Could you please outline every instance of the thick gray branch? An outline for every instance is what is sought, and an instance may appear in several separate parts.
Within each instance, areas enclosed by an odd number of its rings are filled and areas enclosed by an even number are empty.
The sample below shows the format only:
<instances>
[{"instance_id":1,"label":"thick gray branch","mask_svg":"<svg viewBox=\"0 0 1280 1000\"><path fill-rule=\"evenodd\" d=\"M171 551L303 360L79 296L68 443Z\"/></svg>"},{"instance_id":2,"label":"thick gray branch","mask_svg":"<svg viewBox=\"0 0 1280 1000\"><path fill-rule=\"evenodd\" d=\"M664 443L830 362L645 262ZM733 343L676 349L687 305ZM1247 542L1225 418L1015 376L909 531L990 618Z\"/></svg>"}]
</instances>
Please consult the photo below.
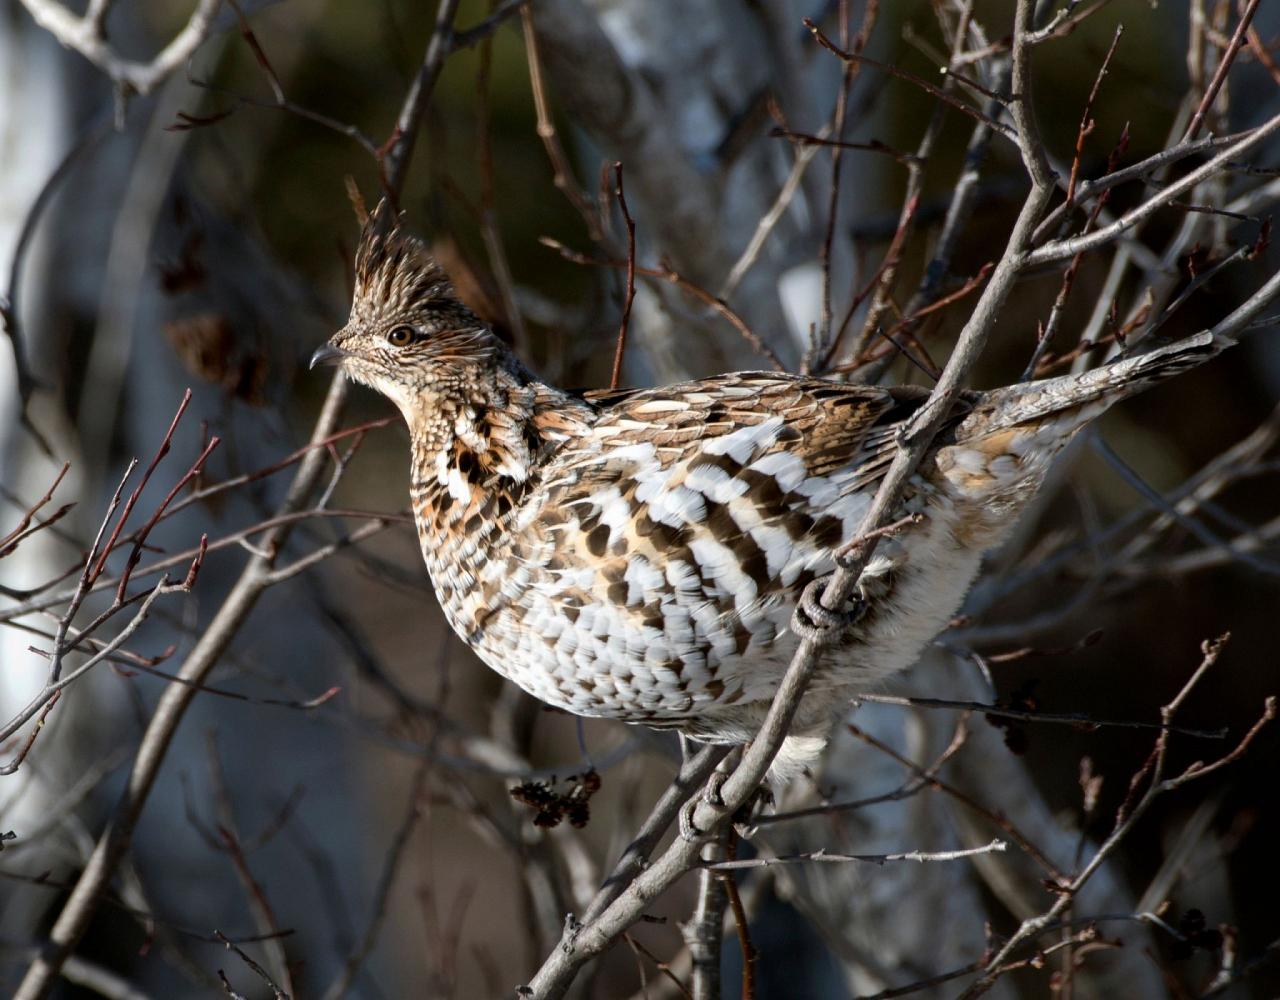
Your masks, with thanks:
<instances>
[{"instance_id":1,"label":"thick gray branch","mask_svg":"<svg viewBox=\"0 0 1280 1000\"><path fill-rule=\"evenodd\" d=\"M109 43L104 33L102 22L106 5L94 4L84 17L77 17L55 0L19 0L38 24L52 34L61 44L78 52L109 77L115 83L141 95L148 95L191 56L208 35L221 0L200 0L184 28L149 62L139 62L121 57Z\"/></svg>"}]
</instances>

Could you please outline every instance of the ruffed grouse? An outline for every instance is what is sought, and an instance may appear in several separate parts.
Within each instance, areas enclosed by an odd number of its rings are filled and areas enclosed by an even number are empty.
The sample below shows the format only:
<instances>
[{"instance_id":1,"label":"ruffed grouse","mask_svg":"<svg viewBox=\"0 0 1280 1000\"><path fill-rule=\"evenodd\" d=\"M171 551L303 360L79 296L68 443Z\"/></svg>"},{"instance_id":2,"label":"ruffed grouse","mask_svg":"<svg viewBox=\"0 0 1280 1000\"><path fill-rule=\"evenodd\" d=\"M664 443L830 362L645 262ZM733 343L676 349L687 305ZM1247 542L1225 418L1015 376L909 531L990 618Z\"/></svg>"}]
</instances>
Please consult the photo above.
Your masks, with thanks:
<instances>
[{"instance_id":1,"label":"ruffed grouse","mask_svg":"<svg viewBox=\"0 0 1280 1000\"><path fill-rule=\"evenodd\" d=\"M834 570L834 552L854 535L896 450L898 430L929 394L919 387L883 388L773 372L743 372L644 390L578 395L544 384L462 303L424 245L393 224L384 206L369 219L358 248L354 300L348 324L315 353L311 363L338 362L348 376L386 395L402 410L411 434L411 496L423 556L448 622L488 665L542 701L576 714L677 729L700 741L745 743L760 725L798 642L787 626L805 584ZM1085 373L967 395L913 478L903 511L922 515L915 524L882 541L860 584L866 611L816 672L773 773L794 773L822 751L837 710L866 685L909 666L958 609L986 550L996 544L1037 490L1052 459L1080 428L1118 400L1216 353L1223 344L1205 334Z\"/></svg>"}]
</instances>

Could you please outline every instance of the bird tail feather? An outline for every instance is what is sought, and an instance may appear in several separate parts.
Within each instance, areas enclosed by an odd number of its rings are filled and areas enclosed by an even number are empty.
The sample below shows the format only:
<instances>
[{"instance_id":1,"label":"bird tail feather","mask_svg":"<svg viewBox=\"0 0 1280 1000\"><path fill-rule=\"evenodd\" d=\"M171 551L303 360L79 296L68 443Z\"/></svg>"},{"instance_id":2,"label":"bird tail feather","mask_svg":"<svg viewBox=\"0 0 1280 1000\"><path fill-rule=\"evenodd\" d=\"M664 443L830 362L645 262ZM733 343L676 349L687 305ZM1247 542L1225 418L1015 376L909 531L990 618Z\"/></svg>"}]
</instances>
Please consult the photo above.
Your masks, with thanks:
<instances>
[{"instance_id":1,"label":"bird tail feather","mask_svg":"<svg viewBox=\"0 0 1280 1000\"><path fill-rule=\"evenodd\" d=\"M1082 423L1098 416L1112 405L1184 371L1200 365L1233 344L1234 340L1205 330L1184 339L1162 346L1143 354L1119 360L1085 372L1016 385L984 393L974 409L957 427L956 438L961 441L976 434L984 436L996 431L1038 421L1053 414L1076 409L1081 411Z\"/></svg>"}]
</instances>

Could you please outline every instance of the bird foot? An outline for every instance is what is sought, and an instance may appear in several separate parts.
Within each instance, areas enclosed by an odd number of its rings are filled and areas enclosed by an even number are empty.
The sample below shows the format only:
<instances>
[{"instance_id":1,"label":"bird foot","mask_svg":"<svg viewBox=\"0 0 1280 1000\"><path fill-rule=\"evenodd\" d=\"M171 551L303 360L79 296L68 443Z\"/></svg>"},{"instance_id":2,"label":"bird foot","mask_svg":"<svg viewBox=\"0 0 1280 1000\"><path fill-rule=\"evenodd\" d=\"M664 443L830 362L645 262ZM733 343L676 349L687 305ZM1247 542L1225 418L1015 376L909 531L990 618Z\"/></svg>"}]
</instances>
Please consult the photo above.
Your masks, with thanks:
<instances>
[{"instance_id":1,"label":"bird foot","mask_svg":"<svg viewBox=\"0 0 1280 1000\"><path fill-rule=\"evenodd\" d=\"M713 772L700 794L689 799L679 810L678 819L680 835L685 841L693 843L706 839L709 833L698 827L694 821L694 814L699 804L703 804L724 812L725 804L721 791L728 776L718 770Z\"/></svg>"},{"instance_id":2,"label":"bird foot","mask_svg":"<svg viewBox=\"0 0 1280 1000\"><path fill-rule=\"evenodd\" d=\"M806 586L794 609L790 625L791 631L799 638L826 644L858 622L867 609L866 603L859 598L853 598L846 609L837 611L827 608L822 599L828 580L823 577L812 581Z\"/></svg>"}]
</instances>

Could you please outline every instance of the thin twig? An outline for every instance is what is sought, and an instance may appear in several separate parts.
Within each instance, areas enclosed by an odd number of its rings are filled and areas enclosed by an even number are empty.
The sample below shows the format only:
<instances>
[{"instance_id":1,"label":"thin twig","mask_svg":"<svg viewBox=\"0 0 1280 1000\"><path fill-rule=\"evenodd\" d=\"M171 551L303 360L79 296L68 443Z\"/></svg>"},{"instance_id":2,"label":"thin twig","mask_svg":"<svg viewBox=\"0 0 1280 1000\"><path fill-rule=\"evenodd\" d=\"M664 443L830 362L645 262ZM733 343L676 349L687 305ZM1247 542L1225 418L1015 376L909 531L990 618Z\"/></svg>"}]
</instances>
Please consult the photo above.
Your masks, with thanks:
<instances>
[{"instance_id":1,"label":"thin twig","mask_svg":"<svg viewBox=\"0 0 1280 1000\"><path fill-rule=\"evenodd\" d=\"M799 189L807 168L821 147L815 143L801 143L795 154L795 161L774 202L766 213L761 217L751 238L730 270L716 297L723 301L731 296L747 273L757 260L768 238L784 215ZM825 126L813 138L822 140L829 131L829 127Z\"/></svg>"},{"instance_id":2,"label":"thin twig","mask_svg":"<svg viewBox=\"0 0 1280 1000\"><path fill-rule=\"evenodd\" d=\"M437 10L433 30L422 62L405 98L382 163L385 193L396 202L405 181L418 130L446 57L453 49L454 28L453 23L460 0L440 0Z\"/></svg>"},{"instance_id":3,"label":"thin twig","mask_svg":"<svg viewBox=\"0 0 1280 1000\"><path fill-rule=\"evenodd\" d=\"M750 934L749 920L736 880L731 873L726 873L723 877L725 891L733 917L742 956L742 979L740 995L741 1000L755 1000L756 964L760 956L752 941ZM736 861L738 838L736 831L730 831L726 845L727 861Z\"/></svg>"},{"instance_id":4,"label":"thin twig","mask_svg":"<svg viewBox=\"0 0 1280 1000\"><path fill-rule=\"evenodd\" d=\"M1064 202L1049 212L1037 229L1032 241L1038 243L1061 224L1064 217L1077 206L1123 183L1136 180L1143 180L1173 164L1201 153L1229 146L1252 134L1253 129L1222 136L1212 136L1175 144L1136 163L1107 173L1094 180L1087 180L1078 184L1074 203Z\"/></svg>"},{"instance_id":5,"label":"thin twig","mask_svg":"<svg viewBox=\"0 0 1280 1000\"><path fill-rule=\"evenodd\" d=\"M861 331L852 351L853 357L861 357L877 335L927 373L927 377L937 380L937 368L930 361L923 365L901 345L892 332L886 333L882 328L883 320L889 309L903 251L915 228L918 207L924 191L925 167L931 158L946 119L944 102L936 102L911 160L906 161L907 181L894 235L876 276L871 283L874 293L862 323ZM969 35L972 22L973 0L965 0L960 6L946 68L953 66ZM840 340L862 296L855 298L836 338L824 361L823 368L831 368L836 355L835 344ZM941 92L952 93L955 78L948 75ZM914 340L913 325L901 327L907 340Z\"/></svg>"},{"instance_id":6,"label":"thin twig","mask_svg":"<svg viewBox=\"0 0 1280 1000\"><path fill-rule=\"evenodd\" d=\"M272 516L212 541L203 541L197 545L143 565L132 573L133 578L146 577L182 564L190 563L202 551L213 552L236 546L243 547L247 540L257 535L270 535L275 529L288 528L313 519L359 519L386 525L397 524L412 525L412 515L406 512L397 513L333 508L327 509L311 508ZM0 613L0 623L8 623L34 611L45 610L62 602L72 595L66 593L58 593L49 596L33 599ZM119 580L105 574L89 588L88 594L116 586ZM263 542L248 549L265 555L271 549ZM336 551L347 546L341 540L333 544L329 551ZM366 526L365 532L375 530Z\"/></svg>"},{"instance_id":7,"label":"thin twig","mask_svg":"<svg viewBox=\"0 0 1280 1000\"><path fill-rule=\"evenodd\" d=\"M1036 344L1023 371L1022 380L1028 381L1035 378L1047 350L1054 339L1065 312L1066 303L1074 285L1075 279L1084 257L1083 252L1074 256L1064 271L1058 292L1048 318L1039 331ZM1067 203L1071 202L1075 196L1073 187L1084 139L1093 124L1088 106L1078 135L1076 155L1072 163L1072 179L1068 186ZM1103 191L1096 200L1083 229L1085 233L1094 228L1109 199L1110 191ZM1122 133L1118 142L1109 155L1107 166L1109 172L1115 169L1116 164L1128 145L1129 137L1127 127ZM1114 52L1120 36L1118 28L1108 58ZM1106 67L1105 61L1095 84L1095 93Z\"/></svg>"},{"instance_id":8,"label":"thin twig","mask_svg":"<svg viewBox=\"0 0 1280 1000\"><path fill-rule=\"evenodd\" d=\"M431 761L425 758L416 770L412 781L404 815L388 849L381 873L375 888L368 922L364 933L344 961L341 971L323 994L324 1000L340 1000L350 988L361 966L376 943L380 929L387 916L390 895L396 883L405 851L422 814L423 798L431 768Z\"/></svg>"},{"instance_id":9,"label":"thin twig","mask_svg":"<svg viewBox=\"0 0 1280 1000\"><path fill-rule=\"evenodd\" d=\"M1184 141L1194 138L1199 131L1210 108L1216 99L1237 56L1249 30L1253 18L1259 6L1260 0L1248 0L1229 45L1219 61L1213 77L1205 91L1202 99L1195 111L1183 137Z\"/></svg>"},{"instance_id":10,"label":"thin twig","mask_svg":"<svg viewBox=\"0 0 1280 1000\"><path fill-rule=\"evenodd\" d=\"M811 331L809 345L801 361L801 372L811 372L817 359L825 354L832 335L832 258L839 213L840 182L843 163L842 149L839 145L832 147L831 172L824 237L819 252L822 276L822 296L818 326ZM853 51L861 52L868 42L878 16L879 0L865 3L861 27L855 39L849 39L849 1L841 0L839 7L841 42ZM835 141L840 142L844 139L850 91L860 71L860 64L851 58L844 61L831 131Z\"/></svg>"},{"instance_id":11,"label":"thin twig","mask_svg":"<svg viewBox=\"0 0 1280 1000\"><path fill-rule=\"evenodd\" d=\"M702 867L714 871L729 871L768 867L780 864L815 863L867 863L882 866L889 863L902 861L927 862L944 862L964 859L975 856L1006 851L1008 844L998 839L994 839L987 844L978 847L935 852L911 851L898 853L857 855L829 852L824 849L798 854L723 861L707 863Z\"/></svg>"},{"instance_id":12,"label":"thin twig","mask_svg":"<svg viewBox=\"0 0 1280 1000\"><path fill-rule=\"evenodd\" d=\"M61 184L71 173L72 169L86 153L112 132L113 119L111 113L101 113L71 146L45 180L25 214L12 253L5 293L0 295L0 323L11 344L23 424L32 431L34 438L48 455L52 453L48 444L31 423L27 414L27 408L31 395L38 383L30 369L22 334L20 296L23 285L22 274L39 222Z\"/></svg>"},{"instance_id":13,"label":"thin twig","mask_svg":"<svg viewBox=\"0 0 1280 1000\"><path fill-rule=\"evenodd\" d=\"M469 48L489 40L500 26L524 8L532 0L502 0L483 21L470 28L455 30L452 45L454 50Z\"/></svg>"},{"instance_id":14,"label":"thin twig","mask_svg":"<svg viewBox=\"0 0 1280 1000\"><path fill-rule=\"evenodd\" d=\"M926 309L937 300L946 281L961 234L977 204L981 174L995 131L983 122L977 122L973 128L966 149L963 167L947 206L943 226L937 237L935 248L915 291L905 308L906 320L889 333L891 338L900 333L911 335L918 324ZM889 349L863 363L863 359L855 359L853 377L859 380L877 381L894 355ZM992 74L994 88L1001 92L1008 88L1012 73L1011 59L1005 58L997 63ZM987 107L988 117L995 118L1006 111L1004 103L989 101ZM957 51L962 40L957 37L953 51Z\"/></svg>"},{"instance_id":15,"label":"thin twig","mask_svg":"<svg viewBox=\"0 0 1280 1000\"><path fill-rule=\"evenodd\" d=\"M255 968L278 993L285 994L294 990L286 952L279 938L281 928L263 885L253 873L241 841L234 808L217 748L215 733L211 732L206 735L206 750L209 760L210 777L217 810L217 833L211 840L213 845L227 856L244 890L252 914L259 931L269 936L264 945L270 964L282 986L276 987L271 978Z\"/></svg>"},{"instance_id":16,"label":"thin twig","mask_svg":"<svg viewBox=\"0 0 1280 1000\"><path fill-rule=\"evenodd\" d=\"M537 39L533 18L529 7L526 3L520 10L530 81L536 116L536 132L542 142L553 171L553 184L567 199L583 220L589 237L594 242L599 242L603 236L601 219L575 179L567 157L559 141L547 100Z\"/></svg>"},{"instance_id":17,"label":"thin twig","mask_svg":"<svg viewBox=\"0 0 1280 1000\"><path fill-rule=\"evenodd\" d=\"M613 167L615 178L614 193L625 224L627 235L626 281L624 302L610 380L610 389L617 389L620 384L630 316L635 295L636 249L635 224L626 202L623 184L623 166L621 162L614 162Z\"/></svg>"},{"instance_id":18,"label":"thin twig","mask_svg":"<svg viewBox=\"0 0 1280 1000\"><path fill-rule=\"evenodd\" d=\"M274 1000L290 1000L290 995L280 988L272 979L266 970L237 945L216 929L214 935L229 951L233 951L268 987L272 992ZM233 996L240 996L231 989L224 976L223 981L229 994ZM218 975L223 976L223 970L218 970Z\"/></svg>"},{"instance_id":19,"label":"thin twig","mask_svg":"<svg viewBox=\"0 0 1280 1000\"><path fill-rule=\"evenodd\" d=\"M1058 919L1106 859L1111 855L1158 798L1165 793L1238 761L1248 750L1260 730L1276 717L1276 698L1268 697L1261 717L1231 751L1210 764L1194 763L1177 776L1167 777L1165 773L1171 724L1179 708L1184 705L1199 682L1218 661L1228 636L1202 644L1202 658L1197 668L1172 700L1161 709L1161 719L1164 727L1155 742L1151 756L1131 781L1129 795L1118 811L1114 828L1081 870L1068 882L1056 886L1057 898L1052 906L1040 915L1024 920L1015 933L985 962L981 975L961 994L961 1000L971 1000L986 993L1005 970L1004 966L1013 952L1026 941ZM1136 791L1145 782L1146 790L1139 796Z\"/></svg>"},{"instance_id":20,"label":"thin twig","mask_svg":"<svg viewBox=\"0 0 1280 1000\"><path fill-rule=\"evenodd\" d=\"M1086 138L1091 134L1095 126L1092 116L1093 110L1101 85L1116 51L1123 32L1123 24L1116 27L1111 44L1101 64L1086 101L1078 130L1066 192L1066 201L1069 205L1074 203L1079 170Z\"/></svg>"},{"instance_id":21,"label":"thin twig","mask_svg":"<svg viewBox=\"0 0 1280 1000\"><path fill-rule=\"evenodd\" d=\"M666 260L660 261L661 267L657 268L629 265L628 261L594 258L570 249L555 239L543 236L539 238L540 243L558 252L564 259L583 265L633 270L634 274L664 281L675 286L703 303L721 316L759 353L767 359L775 370L784 371L785 367L774 351L755 333L742 317L725 302L694 282L678 273Z\"/></svg>"},{"instance_id":22,"label":"thin twig","mask_svg":"<svg viewBox=\"0 0 1280 1000\"><path fill-rule=\"evenodd\" d=\"M516 298L513 277L496 210L495 172L491 134L492 100L492 37L486 37L480 45L480 59L476 82L477 108L477 156L480 180L479 217L481 232L501 304L504 322L510 330L514 348L519 354L528 350L528 339L522 312ZM520 4L515 4L509 12L517 11Z\"/></svg>"},{"instance_id":23,"label":"thin twig","mask_svg":"<svg viewBox=\"0 0 1280 1000\"><path fill-rule=\"evenodd\" d=\"M1085 713L1050 713L1022 710L978 702L924 697L859 694L858 701L904 707L972 711L993 717L1014 719L1022 721L1068 725L1089 731L1101 728L1165 729L1165 724L1132 720L1117 720L1097 719ZM1228 730L1224 728L1209 730L1174 726L1171 732L1200 739L1221 740L1228 736Z\"/></svg>"},{"instance_id":24,"label":"thin twig","mask_svg":"<svg viewBox=\"0 0 1280 1000\"><path fill-rule=\"evenodd\" d=\"M1082 3L1076 0L1059 9L1048 23L1028 35L1028 46L1034 47L1050 40L1067 36L1081 23L1110 2L1110 0L1094 0L1090 3Z\"/></svg>"},{"instance_id":25,"label":"thin twig","mask_svg":"<svg viewBox=\"0 0 1280 1000\"><path fill-rule=\"evenodd\" d=\"M0 776L6 776L16 773L27 757L34 745L37 738L43 731L49 715L58 702L61 696L61 691L57 690L52 693L27 737L13 759L4 765L0 765Z\"/></svg>"},{"instance_id":26,"label":"thin twig","mask_svg":"<svg viewBox=\"0 0 1280 1000\"><path fill-rule=\"evenodd\" d=\"M913 84L943 103L974 118L1008 138L1017 139L1016 134L1010 127L989 116L979 109L958 99L952 94L909 72L857 52L845 51L836 45L807 17L804 22L819 43L843 61L869 65L884 72Z\"/></svg>"},{"instance_id":27,"label":"thin twig","mask_svg":"<svg viewBox=\"0 0 1280 1000\"><path fill-rule=\"evenodd\" d=\"M44 495L25 509L17 525L7 534L0 538L0 559L10 555L24 539L38 531L46 529L59 520L74 507L74 503L65 505L55 512L47 519L32 525L36 515L45 506L51 502L53 495L70 469L70 463L65 461Z\"/></svg>"},{"instance_id":28,"label":"thin twig","mask_svg":"<svg viewBox=\"0 0 1280 1000\"><path fill-rule=\"evenodd\" d=\"M776 127L769 133L771 137L786 138L795 145L802 147L820 147L873 152L884 154L904 164L918 162L919 158L916 154L902 152L874 139L865 143L837 140L795 131L780 127Z\"/></svg>"},{"instance_id":29,"label":"thin twig","mask_svg":"<svg viewBox=\"0 0 1280 1000\"><path fill-rule=\"evenodd\" d=\"M1227 146L1203 164L1166 186L1151 197L1113 222L1084 236L1064 238L1046 243L1030 252L1025 262L1027 267L1033 268L1071 258L1079 253L1112 243L1138 224L1168 205L1171 200L1192 189L1206 179L1217 175L1230 163L1237 161L1280 131L1280 115L1276 115L1241 139Z\"/></svg>"}]
</instances>

